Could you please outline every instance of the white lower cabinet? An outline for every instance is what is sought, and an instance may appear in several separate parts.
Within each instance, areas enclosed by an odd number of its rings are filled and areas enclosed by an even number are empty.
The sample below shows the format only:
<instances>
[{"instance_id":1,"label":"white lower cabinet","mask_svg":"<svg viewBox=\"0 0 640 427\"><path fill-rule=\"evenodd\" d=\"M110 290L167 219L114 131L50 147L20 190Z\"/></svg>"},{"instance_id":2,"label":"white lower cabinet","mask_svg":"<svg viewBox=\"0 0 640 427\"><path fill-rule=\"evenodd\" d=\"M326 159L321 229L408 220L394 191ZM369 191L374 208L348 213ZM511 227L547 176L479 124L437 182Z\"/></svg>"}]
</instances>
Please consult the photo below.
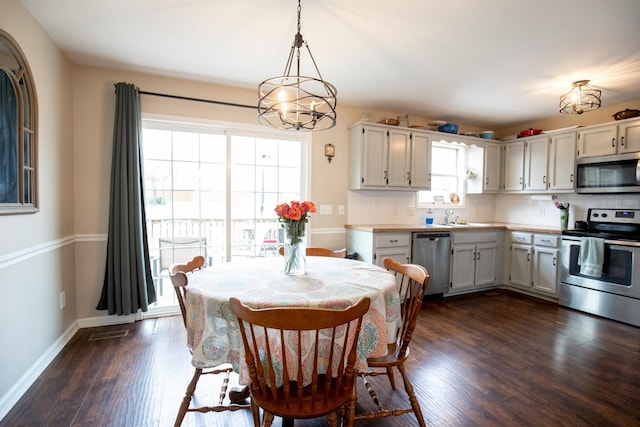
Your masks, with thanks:
<instances>
[{"instance_id":1,"label":"white lower cabinet","mask_svg":"<svg viewBox=\"0 0 640 427\"><path fill-rule=\"evenodd\" d=\"M451 268L451 282L450 287L452 292L459 290L472 290L476 288L495 284L496 280L496 275L497 233L493 232L476 232L469 231L453 233Z\"/></svg>"},{"instance_id":2,"label":"white lower cabinet","mask_svg":"<svg viewBox=\"0 0 640 427\"><path fill-rule=\"evenodd\" d=\"M559 244L559 236L544 234L536 234L521 232L511 232L511 240L509 262L509 280L510 284L520 288L554 297L557 295Z\"/></svg>"},{"instance_id":3,"label":"white lower cabinet","mask_svg":"<svg viewBox=\"0 0 640 427\"><path fill-rule=\"evenodd\" d=\"M347 249L349 253L356 252L363 261L378 265L382 267L384 258L389 257L401 263L409 263L411 258L411 233L407 232L370 232L358 230L347 230Z\"/></svg>"}]
</instances>

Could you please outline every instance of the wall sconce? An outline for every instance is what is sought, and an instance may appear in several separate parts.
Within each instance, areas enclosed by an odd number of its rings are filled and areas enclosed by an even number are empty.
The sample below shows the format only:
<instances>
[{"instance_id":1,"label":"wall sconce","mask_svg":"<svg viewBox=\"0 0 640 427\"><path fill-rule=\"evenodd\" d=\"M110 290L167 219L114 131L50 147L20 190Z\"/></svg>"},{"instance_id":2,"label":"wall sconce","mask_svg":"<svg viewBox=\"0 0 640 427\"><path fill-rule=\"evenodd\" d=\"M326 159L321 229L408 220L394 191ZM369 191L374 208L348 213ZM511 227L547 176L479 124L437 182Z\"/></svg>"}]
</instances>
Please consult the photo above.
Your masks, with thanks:
<instances>
[{"instance_id":1,"label":"wall sconce","mask_svg":"<svg viewBox=\"0 0 640 427\"><path fill-rule=\"evenodd\" d=\"M329 163L331 163L332 159L335 155L335 147L334 145L329 143L330 144L325 144L325 156L326 156Z\"/></svg>"}]
</instances>

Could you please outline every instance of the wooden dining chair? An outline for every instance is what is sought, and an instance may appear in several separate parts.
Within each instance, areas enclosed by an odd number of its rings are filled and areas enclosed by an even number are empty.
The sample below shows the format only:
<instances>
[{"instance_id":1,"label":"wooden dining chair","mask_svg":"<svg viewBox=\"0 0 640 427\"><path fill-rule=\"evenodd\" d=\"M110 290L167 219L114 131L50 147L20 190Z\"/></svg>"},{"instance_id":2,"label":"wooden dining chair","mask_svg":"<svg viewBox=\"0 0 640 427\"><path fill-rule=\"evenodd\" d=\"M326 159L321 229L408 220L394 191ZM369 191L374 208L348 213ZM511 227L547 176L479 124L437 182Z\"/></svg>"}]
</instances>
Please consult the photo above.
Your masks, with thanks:
<instances>
[{"instance_id":1,"label":"wooden dining chair","mask_svg":"<svg viewBox=\"0 0 640 427\"><path fill-rule=\"evenodd\" d=\"M224 364L203 368L196 368L193 376L188 386L177 415L174 425L176 427L181 425L187 412L211 412L234 411L240 409L247 409L251 406L243 401L249 396L244 390L248 391L246 386L235 387L229 390L230 375L233 370L230 364ZM204 257L198 255L185 264L172 264L169 268L171 281L174 287L180 308L184 325L187 326L186 300L186 296L189 274L202 268L205 263ZM202 375L217 375L219 374L223 377L217 402L210 406L190 407L193 396L195 392L198 381ZM231 403L225 404L225 397L229 397Z\"/></svg>"},{"instance_id":2,"label":"wooden dining chair","mask_svg":"<svg viewBox=\"0 0 640 427\"><path fill-rule=\"evenodd\" d=\"M422 266L414 264L402 264L388 257L383 260L383 264L386 269L394 273L398 282L401 307L401 323L396 332L396 341L388 346L388 352L386 356L367 359L367 370L360 371L356 374L362 377L364 384L377 407L376 411L356 414L357 388L354 384L352 397L348 404L347 417L350 423L359 419L374 419L401 415L413 412L420 426L425 427L425 423L419 403L415 395L414 389L407 375L405 367L405 362L409 355L409 346L429 280L428 271ZM393 368L398 369L402 377L406 393L412 408L405 408L385 409L378 395L367 378L382 375L387 375L393 390L396 390Z\"/></svg>"},{"instance_id":3,"label":"wooden dining chair","mask_svg":"<svg viewBox=\"0 0 640 427\"><path fill-rule=\"evenodd\" d=\"M346 258L347 254L347 250L344 248L340 250L334 250L326 248L318 247L307 247L306 250L306 256L322 256L329 257ZM284 255L284 247L279 247L279 255Z\"/></svg>"},{"instance_id":4,"label":"wooden dining chair","mask_svg":"<svg viewBox=\"0 0 640 427\"><path fill-rule=\"evenodd\" d=\"M263 411L264 427L270 427L275 415L287 420L314 418L327 415L330 427L338 426L338 410L342 412L351 395L355 378L354 366L357 355L357 342L361 329L363 316L369 309L370 301L368 297L361 298L356 304L344 309L285 307L252 309L233 296L229 301L231 312L237 316L245 350L245 358L251 382L251 405L255 427L260 427L260 407Z\"/></svg>"}]
</instances>

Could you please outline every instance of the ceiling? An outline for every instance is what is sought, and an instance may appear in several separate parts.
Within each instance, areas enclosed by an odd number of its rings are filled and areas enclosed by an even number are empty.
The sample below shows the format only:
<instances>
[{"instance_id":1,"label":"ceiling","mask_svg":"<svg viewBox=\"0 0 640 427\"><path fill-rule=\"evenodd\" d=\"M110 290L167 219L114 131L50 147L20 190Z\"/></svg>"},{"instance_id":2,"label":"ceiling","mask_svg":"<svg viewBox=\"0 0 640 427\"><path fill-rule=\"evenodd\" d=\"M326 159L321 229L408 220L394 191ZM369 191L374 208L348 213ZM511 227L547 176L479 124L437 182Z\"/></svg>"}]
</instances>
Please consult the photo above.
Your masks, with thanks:
<instances>
[{"instance_id":1,"label":"ceiling","mask_svg":"<svg viewBox=\"0 0 640 427\"><path fill-rule=\"evenodd\" d=\"M335 0L302 0L301 30L324 78L338 88L338 103L385 111L497 128L558 115L559 96L570 89L573 80L591 79L591 85L602 90L603 106L640 99L640 0L538 0L524 1L490 0L427 1ZM99 1L77 0L20 0L67 56L76 64L138 71L254 89L264 80L282 74L296 30L296 0L119 0ZM216 99L214 93L203 97Z\"/></svg>"}]
</instances>

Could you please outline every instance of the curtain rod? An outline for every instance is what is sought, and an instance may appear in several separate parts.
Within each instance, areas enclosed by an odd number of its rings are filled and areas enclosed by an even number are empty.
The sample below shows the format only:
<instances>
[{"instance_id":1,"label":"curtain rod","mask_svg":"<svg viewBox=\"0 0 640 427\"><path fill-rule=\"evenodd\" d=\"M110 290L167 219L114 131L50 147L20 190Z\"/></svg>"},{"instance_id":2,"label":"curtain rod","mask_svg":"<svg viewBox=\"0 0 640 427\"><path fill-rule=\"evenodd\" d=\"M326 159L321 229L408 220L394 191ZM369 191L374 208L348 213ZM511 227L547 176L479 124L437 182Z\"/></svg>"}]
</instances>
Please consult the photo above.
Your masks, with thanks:
<instances>
[{"instance_id":1,"label":"curtain rod","mask_svg":"<svg viewBox=\"0 0 640 427\"><path fill-rule=\"evenodd\" d=\"M146 95L162 97L190 101L209 103L228 106L244 108L257 109L257 106L220 101L198 98L173 95L166 94L154 92L143 91L139 90L140 95Z\"/></svg>"}]
</instances>

